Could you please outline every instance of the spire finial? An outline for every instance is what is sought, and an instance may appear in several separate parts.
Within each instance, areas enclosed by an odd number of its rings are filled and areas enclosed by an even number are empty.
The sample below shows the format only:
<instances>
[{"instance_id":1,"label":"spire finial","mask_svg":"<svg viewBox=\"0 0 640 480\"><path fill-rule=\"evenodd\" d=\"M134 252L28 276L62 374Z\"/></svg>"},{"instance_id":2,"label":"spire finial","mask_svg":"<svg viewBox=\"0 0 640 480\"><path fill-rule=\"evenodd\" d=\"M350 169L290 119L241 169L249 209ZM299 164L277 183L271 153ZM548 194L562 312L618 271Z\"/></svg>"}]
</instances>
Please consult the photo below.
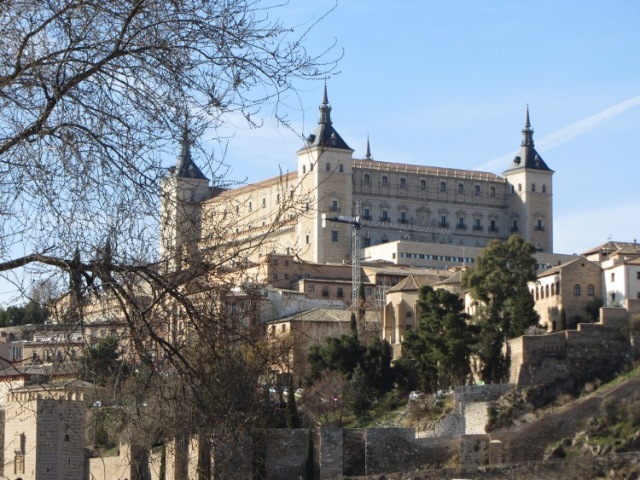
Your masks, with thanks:
<instances>
[{"instance_id":1,"label":"spire finial","mask_svg":"<svg viewBox=\"0 0 640 480\"><path fill-rule=\"evenodd\" d=\"M323 96L322 103L319 108L320 112L319 124L323 124L330 125L331 121L330 117L331 107L328 102L327 85L325 80L323 92Z\"/></svg>"},{"instance_id":2,"label":"spire finial","mask_svg":"<svg viewBox=\"0 0 640 480\"><path fill-rule=\"evenodd\" d=\"M534 146L533 137L534 130L531 127L529 113L529 106L527 103L526 110L525 124L522 131L523 135L522 146Z\"/></svg>"},{"instance_id":3,"label":"spire finial","mask_svg":"<svg viewBox=\"0 0 640 480\"><path fill-rule=\"evenodd\" d=\"M369 135L367 135L366 153L365 158L368 160L372 160L371 152L370 148L370 144Z\"/></svg>"},{"instance_id":4,"label":"spire finial","mask_svg":"<svg viewBox=\"0 0 640 480\"><path fill-rule=\"evenodd\" d=\"M189 137L190 133L188 123L188 119L186 119L183 128L181 144L181 148L180 161L184 164L185 161L191 161L191 142Z\"/></svg>"}]
</instances>

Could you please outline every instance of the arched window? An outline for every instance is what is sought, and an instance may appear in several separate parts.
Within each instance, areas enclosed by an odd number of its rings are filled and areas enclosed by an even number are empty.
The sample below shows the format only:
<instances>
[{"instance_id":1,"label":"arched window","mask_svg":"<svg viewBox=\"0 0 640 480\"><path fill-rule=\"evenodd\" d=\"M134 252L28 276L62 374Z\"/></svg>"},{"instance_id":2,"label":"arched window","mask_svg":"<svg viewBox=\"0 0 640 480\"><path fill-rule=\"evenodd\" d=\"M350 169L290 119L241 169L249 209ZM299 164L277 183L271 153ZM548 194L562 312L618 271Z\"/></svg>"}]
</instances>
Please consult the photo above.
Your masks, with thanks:
<instances>
[{"instance_id":1,"label":"arched window","mask_svg":"<svg viewBox=\"0 0 640 480\"><path fill-rule=\"evenodd\" d=\"M445 192L446 190L446 181L445 183L444 181L440 183L440 190L441 192Z\"/></svg>"},{"instance_id":2,"label":"arched window","mask_svg":"<svg viewBox=\"0 0 640 480\"><path fill-rule=\"evenodd\" d=\"M342 173L344 172L344 168L342 164L340 164L339 167L339 172Z\"/></svg>"},{"instance_id":3,"label":"arched window","mask_svg":"<svg viewBox=\"0 0 640 480\"><path fill-rule=\"evenodd\" d=\"M404 188L405 186L406 188L406 179L404 178L400 178L400 187Z\"/></svg>"},{"instance_id":4,"label":"arched window","mask_svg":"<svg viewBox=\"0 0 640 480\"><path fill-rule=\"evenodd\" d=\"M546 185L542 185L542 193L546 193Z\"/></svg>"},{"instance_id":5,"label":"arched window","mask_svg":"<svg viewBox=\"0 0 640 480\"><path fill-rule=\"evenodd\" d=\"M591 297L595 295L595 290L594 285L589 284L591 285L588 285L587 293L588 291L588 296L592 296Z\"/></svg>"},{"instance_id":6,"label":"arched window","mask_svg":"<svg viewBox=\"0 0 640 480\"><path fill-rule=\"evenodd\" d=\"M481 186L476 184L474 187L474 194L476 195L480 195L481 191Z\"/></svg>"},{"instance_id":7,"label":"arched window","mask_svg":"<svg viewBox=\"0 0 640 480\"><path fill-rule=\"evenodd\" d=\"M496 191L495 187L491 186L493 187L490 187L490 195L491 197L495 197L496 193Z\"/></svg>"},{"instance_id":8,"label":"arched window","mask_svg":"<svg viewBox=\"0 0 640 480\"><path fill-rule=\"evenodd\" d=\"M423 190L427 189L426 188L426 181L425 179L421 179L420 182L420 188Z\"/></svg>"},{"instance_id":9,"label":"arched window","mask_svg":"<svg viewBox=\"0 0 640 480\"><path fill-rule=\"evenodd\" d=\"M581 294L581 288L579 284L575 284L574 287L574 296L580 296Z\"/></svg>"},{"instance_id":10,"label":"arched window","mask_svg":"<svg viewBox=\"0 0 640 480\"><path fill-rule=\"evenodd\" d=\"M539 298L539 289L540 288L536 287L535 294L535 300L538 300Z\"/></svg>"},{"instance_id":11,"label":"arched window","mask_svg":"<svg viewBox=\"0 0 640 480\"><path fill-rule=\"evenodd\" d=\"M549 289L550 289L549 285L546 285L545 288L545 293L546 297L549 297Z\"/></svg>"},{"instance_id":12,"label":"arched window","mask_svg":"<svg viewBox=\"0 0 640 480\"><path fill-rule=\"evenodd\" d=\"M364 174L363 179L364 183L370 183L370 175L368 174Z\"/></svg>"},{"instance_id":13,"label":"arched window","mask_svg":"<svg viewBox=\"0 0 640 480\"><path fill-rule=\"evenodd\" d=\"M382 183L383 185L387 185L388 183L388 178L387 176L383 176L382 179Z\"/></svg>"},{"instance_id":14,"label":"arched window","mask_svg":"<svg viewBox=\"0 0 640 480\"><path fill-rule=\"evenodd\" d=\"M554 296L555 294L555 284L551 284L551 296Z\"/></svg>"},{"instance_id":15,"label":"arched window","mask_svg":"<svg viewBox=\"0 0 640 480\"><path fill-rule=\"evenodd\" d=\"M464 193L464 185L461 183L459 183L457 187L458 193L460 194Z\"/></svg>"},{"instance_id":16,"label":"arched window","mask_svg":"<svg viewBox=\"0 0 640 480\"><path fill-rule=\"evenodd\" d=\"M522 190L522 186L519 182L518 187L518 192L521 192Z\"/></svg>"},{"instance_id":17,"label":"arched window","mask_svg":"<svg viewBox=\"0 0 640 480\"><path fill-rule=\"evenodd\" d=\"M556 282L556 294L559 295L560 293L560 282L558 282L560 281Z\"/></svg>"}]
</instances>

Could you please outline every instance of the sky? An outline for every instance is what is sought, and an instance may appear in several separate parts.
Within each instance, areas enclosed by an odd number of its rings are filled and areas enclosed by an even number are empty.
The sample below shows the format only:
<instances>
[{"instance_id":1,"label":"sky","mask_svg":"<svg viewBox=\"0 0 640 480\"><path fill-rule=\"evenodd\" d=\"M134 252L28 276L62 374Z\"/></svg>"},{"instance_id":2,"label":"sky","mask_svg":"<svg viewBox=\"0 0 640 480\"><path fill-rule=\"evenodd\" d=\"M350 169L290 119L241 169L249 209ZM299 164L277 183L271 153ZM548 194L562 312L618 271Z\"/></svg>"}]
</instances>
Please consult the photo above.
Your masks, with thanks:
<instances>
[{"instance_id":1,"label":"sky","mask_svg":"<svg viewBox=\"0 0 640 480\"><path fill-rule=\"evenodd\" d=\"M503 0L463 1L404 0L392 3L379 0L342 0L336 5L330 0L291 0L281 14L282 22L303 28L333 8L313 30L306 44L311 52L318 52L335 43L334 55L343 54L335 74L326 79L334 126L354 151L354 158L364 158L368 135L373 158L380 161L481 170L502 174L520 146L526 110L528 104L537 151L554 172L554 252L578 254L608 241L640 241L640 198L637 186L640 170L638 142L640 125L640 4L637 0L601 1L555 1L518 2ZM299 134L309 134L316 127L323 81L300 83L297 92L281 99L293 129L276 128L269 108L264 109L264 127L252 130L232 120L226 160L232 167L228 178L255 182L296 168L296 150L302 146Z\"/></svg>"},{"instance_id":2,"label":"sky","mask_svg":"<svg viewBox=\"0 0 640 480\"><path fill-rule=\"evenodd\" d=\"M628 241L640 240L640 199L638 184L640 166L640 3L636 0L595 1L431 0L338 0L291 0L279 12L282 22L302 31L327 14L310 32L305 44L311 53L318 53L335 44L328 57L341 56L336 73L326 79L334 126L354 151L354 158L363 158L369 136L373 158L381 161L464 169L478 169L500 174L506 169L519 147L528 104L537 150L554 173L554 251L558 253L582 253L609 240ZM231 117L223 133L230 135L225 160L231 167L227 179L254 182L296 169L296 151L302 146L301 135L308 135L316 128L323 81L296 83L297 91L282 98L279 107L290 120L292 129L276 128L272 105L263 109L264 126L253 130ZM0 301L11 296L13 288L0 285ZM204 139L204 147L215 149L215 141Z\"/></svg>"}]
</instances>

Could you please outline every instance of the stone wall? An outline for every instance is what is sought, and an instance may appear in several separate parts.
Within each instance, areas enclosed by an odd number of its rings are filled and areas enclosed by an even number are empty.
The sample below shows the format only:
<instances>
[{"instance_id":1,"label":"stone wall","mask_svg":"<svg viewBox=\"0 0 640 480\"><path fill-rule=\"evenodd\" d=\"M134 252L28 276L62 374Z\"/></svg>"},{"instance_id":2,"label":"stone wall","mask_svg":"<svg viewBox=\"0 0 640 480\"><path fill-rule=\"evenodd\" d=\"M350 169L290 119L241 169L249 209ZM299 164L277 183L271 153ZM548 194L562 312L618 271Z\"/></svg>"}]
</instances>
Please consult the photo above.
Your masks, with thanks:
<instances>
[{"instance_id":1,"label":"stone wall","mask_svg":"<svg viewBox=\"0 0 640 480\"><path fill-rule=\"evenodd\" d=\"M621 332L620 327L626 321L611 312L604 312L606 321L595 324L580 323L577 330L569 330L543 335L518 337L509 341L509 348L511 353L510 382L523 386L586 379L604 375L631 359L632 352L628 338ZM617 327L611 329L610 325Z\"/></svg>"}]
</instances>

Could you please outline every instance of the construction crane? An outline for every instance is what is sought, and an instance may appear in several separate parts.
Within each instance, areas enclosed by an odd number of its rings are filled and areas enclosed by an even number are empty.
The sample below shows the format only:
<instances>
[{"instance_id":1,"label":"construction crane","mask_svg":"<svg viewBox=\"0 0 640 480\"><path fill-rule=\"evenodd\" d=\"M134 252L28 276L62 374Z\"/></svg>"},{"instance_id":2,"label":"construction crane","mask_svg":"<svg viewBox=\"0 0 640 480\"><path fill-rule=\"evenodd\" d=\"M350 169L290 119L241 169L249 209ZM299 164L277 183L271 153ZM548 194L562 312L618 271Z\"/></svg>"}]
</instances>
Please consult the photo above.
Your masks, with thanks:
<instances>
[{"instance_id":1,"label":"construction crane","mask_svg":"<svg viewBox=\"0 0 640 480\"><path fill-rule=\"evenodd\" d=\"M359 206L356 205L355 216L344 216L340 215L333 217L328 217L326 213L322 213L322 227L326 228L326 221L331 222L348 224L352 226L352 250L351 254L352 276L352 302L351 306L354 313L358 314L359 300L359 293L361 281L360 260L360 254L359 233L361 226L359 214Z\"/></svg>"}]
</instances>

